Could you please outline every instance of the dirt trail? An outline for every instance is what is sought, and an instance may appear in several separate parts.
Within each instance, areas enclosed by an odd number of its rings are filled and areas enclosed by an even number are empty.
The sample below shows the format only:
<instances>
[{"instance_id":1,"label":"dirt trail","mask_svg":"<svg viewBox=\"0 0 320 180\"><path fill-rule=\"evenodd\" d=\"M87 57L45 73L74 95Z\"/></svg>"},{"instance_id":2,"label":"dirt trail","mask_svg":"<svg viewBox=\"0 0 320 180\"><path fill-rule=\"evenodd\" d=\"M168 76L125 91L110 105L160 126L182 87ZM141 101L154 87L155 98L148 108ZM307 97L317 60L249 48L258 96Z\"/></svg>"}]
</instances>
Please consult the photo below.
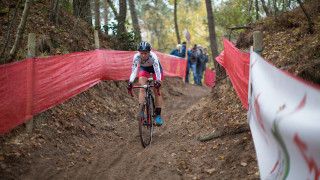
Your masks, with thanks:
<instances>
[{"instance_id":1,"label":"dirt trail","mask_svg":"<svg viewBox=\"0 0 320 180\"><path fill-rule=\"evenodd\" d=\"M136 117L138 113L137 102L138 91L134 91L135 98L131 98L126 89L127 81L114 81L102 82L86 91L59 105L40 114L35 117L35 131L31 134L27 134L23 125L14 129L0 138L0 179L131 179L244 179L258 179L259 174L250 130L234 134L233 130L244 126L248 128L245 111L232 88L224 85L216 85L214 89L203 86L196 86L183 83L181 78L165 78L162 93L164 104L162 112L163 126L155 128L155 134L151 145L146 148L142 147L139 137ZM210 134L216 131L224 131L226 135L210 141L200 142L195 140L199 134Z\"/></svg>"},{"instance_id":2,"label":"dirt trail","mask_svg":"<svg viewBox=\"0 0 320 180\"><path fill-rule=\"evenodd\" d=\"M189 107L197 102L200 98L208 95L211 88L188 85L183 90L184 94L178 94L178 98L172 98L165 100L162 116L163 116L164 123L162 127L156 128L156 132L151 145L146 148L141 146L138 134L137 123L135 122L130 122L129 126L121 131L120 135L123 139L120 141L111 143L99 144L99 147L93 153L97 155L90 165L75 169L67 175L68 178L83 179L181 179L175 163L174 153L179 151L179 146L182 142L186 143L186 140L180 132L182 118L184 113Z\"/></svg>"},{"instance_id":3,"label":"dirt trail","mask_svg":"<svg viewBox=\"0 0 320 180\"><path fill-rule=\"evenodd\" d=\"M211 91L210 87L185 84L178 78L169 79L163 81L168 84L163 87L164 106L162 111L163 125L156 128L152 144L146 148L142 147L139 137L137 123L134 118L137 113L137 91L133 100L124 89L126 82L109 82L99 85L52 109L45 112L42 116L45 125L40 126L44 130L39 130L31 136L21 133L7 135L11 142L5 143L5 148L1 150L6 152L6 147L12 151L16 150L23 155L16 157L7 157L2 163L3 170L0 176L6 179L119 179L183 179L182 173L178 168L177 156L182 149L181 144L199 143L188 136L181 126L185 120L183 116L203 97L207 97ZM20 142L21 150L17 150L19 145L15 146L15 142ZM84 124L89 124L90 129L84 129ZM16 131L21 131L22 127L18 127ZM101 106L103 113L99 114ZM80 132L79 128L86 133Z\"/></svg>"}]
</instances>

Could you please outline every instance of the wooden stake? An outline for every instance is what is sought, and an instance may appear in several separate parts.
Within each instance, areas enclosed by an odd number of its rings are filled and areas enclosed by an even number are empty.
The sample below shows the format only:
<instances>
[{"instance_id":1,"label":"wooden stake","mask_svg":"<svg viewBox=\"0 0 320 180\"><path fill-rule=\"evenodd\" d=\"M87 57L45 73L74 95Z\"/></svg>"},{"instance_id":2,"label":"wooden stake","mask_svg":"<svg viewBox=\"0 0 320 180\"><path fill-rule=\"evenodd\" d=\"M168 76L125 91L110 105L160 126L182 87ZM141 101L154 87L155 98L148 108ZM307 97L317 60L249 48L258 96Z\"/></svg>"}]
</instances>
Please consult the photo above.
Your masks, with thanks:
<instances>
[{"instance_id":1,"label":"wooden stake","mask_svg":"<svg viewBox=\"0 0 320 180\"><path fill-rule=\"evenodd\" d=\"M254 32L253 33L253 45L254 51L258 53L260 55L262 54L263 44L263 36L261 32L260 31L256 31Z\"/></svg>"},{"instance_id":2,"label":"wooden stake","mask_svg":"<svg viewBox=\"0 0 320 180\"><path fill-rule=\"evenodd\" d=\"M28 115L32 115L33 93L32 94L33 90L33 63L32 63L27 66L27 106L26 110L27 114ZM33 33L29 33L28 38L28 57L35 57L36 45L36 35ZM29 133L31 133L33 129L33 118L32 118L27 122L26 123L26 131Z\"/></svg>"},{"instance_id":3,"label":"wooden stake","mask_svg":"<svg viewBox=\"0 0 320 180\"><path fill-rule=\"evenodd\" d=\"M99 38L98 31L96 30L94 30L94 35L95 45L95 49L99 49L100 47L99 42Z\"/></svg>"}]
</instances>

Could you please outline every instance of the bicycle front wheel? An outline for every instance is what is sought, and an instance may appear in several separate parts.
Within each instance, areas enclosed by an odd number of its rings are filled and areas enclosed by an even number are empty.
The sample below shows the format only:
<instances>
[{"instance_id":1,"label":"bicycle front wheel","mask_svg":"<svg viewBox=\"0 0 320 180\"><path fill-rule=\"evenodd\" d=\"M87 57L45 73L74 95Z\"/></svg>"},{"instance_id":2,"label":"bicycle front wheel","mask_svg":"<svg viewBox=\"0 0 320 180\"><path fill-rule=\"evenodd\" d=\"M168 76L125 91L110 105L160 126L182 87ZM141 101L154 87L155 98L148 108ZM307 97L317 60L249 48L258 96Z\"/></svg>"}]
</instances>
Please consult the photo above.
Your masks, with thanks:
<instances>
[{"instance_id":1,"label":"bicycle front wheel","mask_svg":"<svg viewBox=\"0 0 320 180\"><path fill-rule=\"evenodd\" d=\"M140 110L138 116L138 122L140 137L141 142L143 147L144 147L148 146L151 142L153 129L152 116L152 112L150 112L150 109L147 103L142 103L139 108Z\"/></svg>"}]
</instances>

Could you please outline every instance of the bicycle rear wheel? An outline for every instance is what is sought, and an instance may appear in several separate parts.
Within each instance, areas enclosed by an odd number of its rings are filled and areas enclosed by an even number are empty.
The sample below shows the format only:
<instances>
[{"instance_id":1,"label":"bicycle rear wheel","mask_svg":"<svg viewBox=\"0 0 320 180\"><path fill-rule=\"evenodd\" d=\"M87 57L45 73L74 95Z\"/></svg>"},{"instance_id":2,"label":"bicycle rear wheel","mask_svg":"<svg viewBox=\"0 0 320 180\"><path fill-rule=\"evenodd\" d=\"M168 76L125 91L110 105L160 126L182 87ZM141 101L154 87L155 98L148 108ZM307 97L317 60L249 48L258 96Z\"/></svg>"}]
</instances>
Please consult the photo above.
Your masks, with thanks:
<instances>
[{"instance_id":1,"label":"bicycle rear wheel","mask_svg":"<svg viewBox=\"0 0 320 180\"><path fill-rule=\"evenodd\" d=\"M148 103L142 103L139 108L140 110L138 116L138 122L140 138L143 147L149 146L148 145L151 143L153 130L152 116L152 112L150 112L150 107L146 104Z\"/></svg>"}]
</instances>

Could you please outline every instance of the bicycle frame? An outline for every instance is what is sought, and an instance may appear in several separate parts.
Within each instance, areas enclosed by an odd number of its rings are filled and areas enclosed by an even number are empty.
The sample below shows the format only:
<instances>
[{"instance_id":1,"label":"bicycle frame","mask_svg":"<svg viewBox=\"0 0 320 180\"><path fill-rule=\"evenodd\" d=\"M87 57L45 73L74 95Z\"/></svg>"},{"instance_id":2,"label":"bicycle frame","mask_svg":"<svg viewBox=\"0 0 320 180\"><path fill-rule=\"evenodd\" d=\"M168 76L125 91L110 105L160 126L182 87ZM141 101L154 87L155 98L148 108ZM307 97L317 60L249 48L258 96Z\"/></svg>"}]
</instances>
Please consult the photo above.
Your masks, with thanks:
<instances>
[{"instance_id":1,"label":"bicycle frame","mask_svg":"<svg viewBox=\"0 0 320 180\"><path fill-rule=\"evenodd\" d=\"M138 88L142 88L146 89L146 95L145 93L146 97L145 95L146 99L149 95L150 93L151 95L151 87L155 87L156 86L152 85L151 84L153 80L153 78L148 78L148 83L147 85L137 86L133 86L132 89ZM161 96L160 92L157 88L157 92L159 96ZM132 90L129 91L132 97L134 97L133 93L132 95Z\"/></svg>"},{"instance_id":2,"label":"bicycle frame","mask_svg":"<svg viewBox=\"0 0 320 180\"><path fill-rule=\"evenodd\" d=\"M137 88L144 88L146 90L145 95L145 102L147 106L147 107L151 108L149 107L150 103L150 102L152 98L151 95L152 97L151 92L151 87L155 87L155 85L151 85L151 84L153 80L153 78L148 78L148 83L147 85L137 86L133 86L132 89ZM161 95L159 89L157 89L157 93L160 97ZM132 90L129 91L132 97L134 97L132 93ZM150 120L149 118L149 124L150 122L151 124ZM155 112L150 112L153 113ZM147 116L149 117L149 115Z\"/></svg>"},{"instance_id":3,"label":"bicycle frame","mask_svg":"<svg viewBox=\"0 0 320 180\"><path fill-rule=\"evenodd\" d=\"M154 132L154 124L155 112L155 108L154 99L151 93L151 88L156 86L150 84L153 82L153 78L148 78L148 84L140 86L133 86L129 91L132 97L134 97L132 93L132 89L135 88L144 88L145 90L145 100L139 107L141 111L141 117L139 113L138 118L139 128L140 138L143 147L144 147L148 146L151 142L152 136ZM160 97L160 92L157 88L157 92ZM147 136L145 132L149 132ZM148 109L143 109L146 108Z\"/></svg>"}]
</instances>

